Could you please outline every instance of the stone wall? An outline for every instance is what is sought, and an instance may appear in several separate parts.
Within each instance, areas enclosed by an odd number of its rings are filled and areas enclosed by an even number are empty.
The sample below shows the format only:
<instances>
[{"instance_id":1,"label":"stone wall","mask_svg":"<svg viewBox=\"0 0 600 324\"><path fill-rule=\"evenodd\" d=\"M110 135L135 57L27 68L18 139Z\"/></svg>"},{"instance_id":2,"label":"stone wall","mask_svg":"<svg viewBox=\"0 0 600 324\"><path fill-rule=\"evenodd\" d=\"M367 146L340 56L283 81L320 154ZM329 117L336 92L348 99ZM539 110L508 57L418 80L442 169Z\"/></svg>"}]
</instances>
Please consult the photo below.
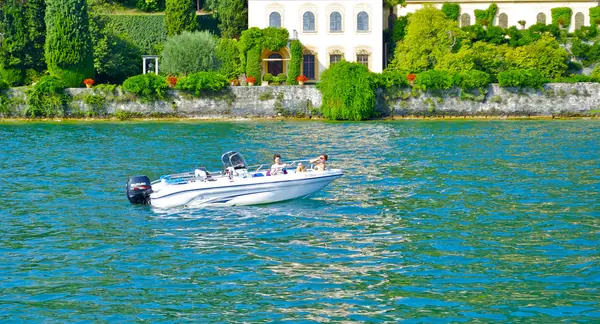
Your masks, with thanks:
<instances>
[{"instance_id":1,"label":"stone wall","mask_svg":"<svg viewBox=\"0 0 600 324\"><path fill-rule=\"evenodd\" d=\"M486 93L475 92L464 94L458 89L420 93L409 88L377 90L377 109L382 115L407 116L563 116L576 116L597 115L600 108L600 83L554 83L545 85L543 89L519 89L503 88L496 84L489 85Z\"/></svg>"},{"instance_id":2,"label":"stone wall","mask_svg":"<svg viewBox=\"0 0 600 324\"><path fill-rule=\"evenodd\" d=\"M460 89L441 91L420 92L410 88L386 89L378 89L376 107L381 116L488 116L492 117L509 116L600 116L600 83L557 83L544 85L544 89L504 89L493 83L484 93L473 92L469 94L461 93ZM100 115L113 115L123 111L148 116L167 116L201 118L280 117L307 117L318 115L322 99L319 90L314 86L271 86L245 87L233 87L217 96L197 98L185 93L176 91L171 92L168 100L146 103L137 101L130 95L119 93L107 95ZM77 88L67 90L74 98L70 113L75 116L92 109L84 100L87 95L96 93L94 89ZM17 115L25 109L23 90L11 89L10 96L18 99Z\"/></svg>"}]
</instances>

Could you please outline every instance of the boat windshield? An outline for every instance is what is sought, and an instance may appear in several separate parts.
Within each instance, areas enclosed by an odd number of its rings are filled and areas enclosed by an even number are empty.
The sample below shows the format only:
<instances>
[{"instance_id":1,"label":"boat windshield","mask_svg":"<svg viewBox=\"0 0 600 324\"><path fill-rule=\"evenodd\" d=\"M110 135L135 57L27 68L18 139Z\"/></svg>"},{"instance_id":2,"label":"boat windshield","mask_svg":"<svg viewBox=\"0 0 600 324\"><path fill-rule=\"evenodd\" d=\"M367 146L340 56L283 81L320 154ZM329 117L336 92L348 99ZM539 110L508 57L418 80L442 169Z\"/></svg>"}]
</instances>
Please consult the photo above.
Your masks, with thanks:
<instances>
[{"instance_id":1,"label":"boat windshield","mask_svg":"<svg viewBox=\"0 0 600 324\"><path fill-rule=\"evenodd\" d=\"M238 169L247 168L247 165L244 158L239 152L231 151L222 155L222 161L224 168L233 167L234 169Z\"/></svg>"}]
</instances>

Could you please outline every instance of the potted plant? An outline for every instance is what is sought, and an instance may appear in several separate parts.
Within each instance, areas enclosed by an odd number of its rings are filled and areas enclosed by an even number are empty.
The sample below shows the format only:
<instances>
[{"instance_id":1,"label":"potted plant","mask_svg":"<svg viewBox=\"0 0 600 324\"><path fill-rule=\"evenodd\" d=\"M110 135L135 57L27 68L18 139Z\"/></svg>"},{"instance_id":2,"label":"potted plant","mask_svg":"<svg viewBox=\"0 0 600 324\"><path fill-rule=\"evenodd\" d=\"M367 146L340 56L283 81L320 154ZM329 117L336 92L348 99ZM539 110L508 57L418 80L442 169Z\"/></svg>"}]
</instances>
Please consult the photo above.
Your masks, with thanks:
<instances>
[{"instance_id":1,"label":"potted plant","mask_svg":"<svg viewBox=\"0 0 600 324\"><path fill-rule=\"evenodd\" d=\"M93 79L89 78L88 79L84 79L83 82L86 86L87 88L91 88L94 83L95 83Z\"/></svg>"},{"instance_id":2,"label":"potted plant","mask_svg":"<svg viewBox=\"0 0 600 324\"><path fill-rule=\"evenodd\" d=\"M279 84L285 84L287 77L287 75L283 73L279 73L275 78L275 82L277 82Z\"/></svg>"},{"instance_id":3,"label":"potted plant","mask_svg":"<svg viewBox=\"0 0 600 324\"><path fill-rule=\"evenodd\" d=\"M256 82L256 78L252 76L248 76L247 78L246 76L246 81L248 85L249 86L254 86L255 82Z\"/></svg>"},{"instance_id":4,"label":"potted plant","mask_svg":"<svg viewBox=\"0 0 600 324\"><path fill-rule=\"evenodd\" d=\"M173 76L169 76L167 79L168 83L171 88L174 88L177 83L178 80L177 77Z\"/></svg>"},{"instance_id":5,"label":"potted plant","mask_svg":"<svg viewBox=\"0 0 600 324\"><path fill-rule=\"evenodd\" d=\"M517 22L521 25L521 29L523 30L525 29L526 21L524 20L520 20Z\"/></svg>"},{"instance_id":6,"label":"potted plant","mask_svg":"<svg viewBox=\"0 0 600 324\"><path fill-rule=\"evenodd\" d=\"M409 83L411 86L414 85L414 82L417 76L418 75L416 75L412 73L411 73L407 75L407 80L408 78Z\"/></svg>"},{"instance_id":7,"label":"potted plant","mask_svg":"<svg viewBox=\"0 0 600 324\"><path fill-rule=\"evenodd\" d=\"M296 79L296 81L297 81L299 85L304 85L304 81L305 83L308 79L307 77L303 75L299 75Z\"/></svg>"},{"instance_id":8,"label":"potted plant","mask_svg":"<svg viewBox=\"0 0 600 324\"><path fill-rule=\"evenodd\" d=\"M269 84L269 83L274 81L274 76L270 73L266 73L263 77L263 81L261 85L264 86L270 85Z\"/></svg>"},{"instance_id":9,"label":"potted plant","mask_svg":"<svg viewBox=\"0 0 600 324\"><path fill-rule=\"evenodd\" d=\"M239 80L237 79L233 79L229 81L231 86L239 86L240 84Z\"/></svg>"}]
</instances>

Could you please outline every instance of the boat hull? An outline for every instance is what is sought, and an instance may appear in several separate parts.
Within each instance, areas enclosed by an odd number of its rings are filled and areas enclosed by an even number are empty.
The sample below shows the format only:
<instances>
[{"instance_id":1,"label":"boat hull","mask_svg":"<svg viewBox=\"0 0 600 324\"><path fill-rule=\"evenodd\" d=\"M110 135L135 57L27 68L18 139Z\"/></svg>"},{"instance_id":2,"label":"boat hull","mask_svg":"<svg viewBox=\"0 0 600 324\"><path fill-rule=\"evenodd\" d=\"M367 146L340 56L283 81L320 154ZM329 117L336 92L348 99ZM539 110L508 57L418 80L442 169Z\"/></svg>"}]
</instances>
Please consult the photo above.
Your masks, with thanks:
<instances>
[{"instance_id":1,"label":"boat hull","mask_svg":"<svg viewBox=\"0 0 600 324\"><path fill-rule=\"evenodd\" d=\"M322 189L330 183L344 174L341 170L336 169L332 170L305 172L267 177L225 178L214 181L201 181L182 184L161 186L160 183L153 186L154 193L150 197L150 202L152 206L160 208L170 208L182 206L189 207L212 205L219 205L232 206L264 204L294 199L307 196Z\"/></svg>"}]
</instances>

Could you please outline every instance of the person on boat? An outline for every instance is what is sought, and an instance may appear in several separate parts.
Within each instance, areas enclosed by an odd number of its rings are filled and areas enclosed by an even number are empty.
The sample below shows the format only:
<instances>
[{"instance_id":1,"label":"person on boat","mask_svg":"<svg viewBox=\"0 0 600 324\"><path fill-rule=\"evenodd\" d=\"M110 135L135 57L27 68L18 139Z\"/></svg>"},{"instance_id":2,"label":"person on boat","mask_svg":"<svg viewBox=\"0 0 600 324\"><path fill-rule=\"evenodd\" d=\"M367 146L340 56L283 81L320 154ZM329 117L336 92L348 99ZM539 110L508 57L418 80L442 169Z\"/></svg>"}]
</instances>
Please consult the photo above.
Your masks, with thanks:
<instances>
[{"instance_id":1,"label":"person on boat","mask_svg":"<svg viewBox=\"0 0 600 324\"><path fill-rule=\"evenodd\" d=\"M314 170L319 171L324 171L326 167L326 165L325 164L328 159L328 158L327 154L321 154L318 158L312 159L311 158L310 163L314 164Z\"/></svg>"},{"instance_id":2,"label":"person on boat","mask_svg":"<svg viewBox=\"0 0 600 324\"><path fill-rule=\"evenodd\" d=\"M274 159L274 163L271 167L270 172L269 172L271 176L276 175L287 174L287 172L285 169L288 165L286 164L281 162L281 156L278 154L274 154L273 161Z\"/></svg>"}]
</instances>

